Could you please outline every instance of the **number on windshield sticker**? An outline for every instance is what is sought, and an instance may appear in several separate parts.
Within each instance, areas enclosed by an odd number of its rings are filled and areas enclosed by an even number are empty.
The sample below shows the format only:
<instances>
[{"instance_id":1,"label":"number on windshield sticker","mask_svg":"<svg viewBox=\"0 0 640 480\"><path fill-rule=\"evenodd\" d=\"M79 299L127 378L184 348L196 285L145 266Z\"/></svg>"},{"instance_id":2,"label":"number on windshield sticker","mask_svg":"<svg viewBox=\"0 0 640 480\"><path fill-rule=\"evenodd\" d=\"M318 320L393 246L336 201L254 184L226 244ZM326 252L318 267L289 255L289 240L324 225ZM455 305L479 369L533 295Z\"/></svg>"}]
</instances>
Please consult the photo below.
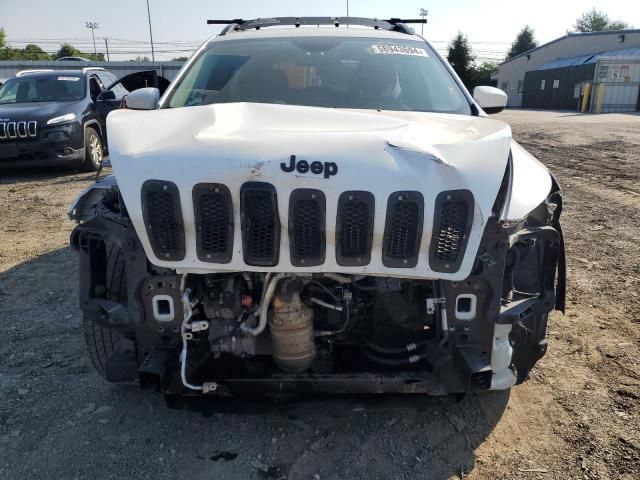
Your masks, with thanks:
<instances>
[{"instance_id":1,"label":"number on windshield sticker","mask_svg":"<svg viewBox=\"0 0 640 480\"><path fill-rule=\"evenodd\" d=\"M405 46L391 45L372 45L372 50L374 54L387 54L406 55L410 55L428 57L427 51L421 48Z\"/></svg>"}]
</instances>

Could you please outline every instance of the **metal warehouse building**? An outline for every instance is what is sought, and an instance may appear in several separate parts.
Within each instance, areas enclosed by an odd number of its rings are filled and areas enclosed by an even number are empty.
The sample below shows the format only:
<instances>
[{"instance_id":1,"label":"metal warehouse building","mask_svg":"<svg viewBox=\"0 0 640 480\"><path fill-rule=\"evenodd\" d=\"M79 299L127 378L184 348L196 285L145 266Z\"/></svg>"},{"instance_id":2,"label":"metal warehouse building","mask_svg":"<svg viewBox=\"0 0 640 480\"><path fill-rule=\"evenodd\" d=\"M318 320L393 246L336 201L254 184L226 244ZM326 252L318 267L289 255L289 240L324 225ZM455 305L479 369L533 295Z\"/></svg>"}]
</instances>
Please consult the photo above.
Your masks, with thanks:
<instances>
[{"instance_id":1,"label":"metal warehouse building","mask_svg":"<svg viewBox=\"0 0 640 480\"><path fill-rule=\"evenodd\" d=\"M602 32L571 33L515 57L499 65L498 71L492 77L500 88L508 94L508 106L512 107L578 110L582 108L592 112L633 111L640 110L640 29Z\"/></svg>"}]
</instances>

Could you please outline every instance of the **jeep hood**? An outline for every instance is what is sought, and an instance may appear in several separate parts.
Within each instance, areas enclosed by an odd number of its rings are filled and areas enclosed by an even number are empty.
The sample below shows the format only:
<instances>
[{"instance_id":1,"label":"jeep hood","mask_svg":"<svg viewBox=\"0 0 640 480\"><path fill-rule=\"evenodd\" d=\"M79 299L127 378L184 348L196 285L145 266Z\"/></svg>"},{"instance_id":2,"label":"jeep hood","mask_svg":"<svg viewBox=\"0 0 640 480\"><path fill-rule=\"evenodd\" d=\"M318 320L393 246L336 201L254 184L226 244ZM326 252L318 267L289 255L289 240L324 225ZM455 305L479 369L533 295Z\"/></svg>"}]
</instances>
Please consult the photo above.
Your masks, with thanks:
<instances>
[{"instance_id":1,"label":"jeep hood","mask_svg":"<svg viewBox=\"0 0 640 480\"><path fill-rule=\"evenodd\" d=\"M0 104L0 119L8 119L13 121L28 120L38 120L43 121L53 117L67 113L76 111L78 102L38 102L37 103L29 102L10 104Z\"/></svg>"},{"instance_id":2,"label":"jeep hood","mask_svg":"<svg viewBox=\"0 0 640 480\"><path fill-rule=\"evenodd\" d=\"M351 110L265 104L235 103L150 111L117 110L108 115L109 147L114 174L137 233L151 262L183 272L231 271L336 272L405 277L463 279L469 275L489 216L504 174L511 145L511 130L506 124L489 118L431 113ZM280 260L276 267L247 266L243 261L240 213L240 188L245 182L268 182L276 188L282 230L280 241ZM231 194L235 227L232 260L226 264L206 263L198 260L192 191L195 184L208 182L226 184ZM428 255L434 220L435 199L438 193L449 190L469 190L473 196L473 219L463 260L457 272L437 273L430 269ZM178 261L165 261L154 256L144 225L141 202L142 184L148 180L167 180L178 187L185 232L185 258ZM326 195L326 255L323 265L302 268L291 265L287 227L289 197L292 191L301 188L319 189ZM419 191L424 196L424 223L418 263L414 268L390 268L383 265L381 255L388 197L397 191ZM336 263L334 239L338 196L349 189L371 192L375 199L374 233L370 264L363 266L341 266ZM338 171L332 175L286 170L292 156L308 162L335 163Z\"/></svg>"}]
</instances>

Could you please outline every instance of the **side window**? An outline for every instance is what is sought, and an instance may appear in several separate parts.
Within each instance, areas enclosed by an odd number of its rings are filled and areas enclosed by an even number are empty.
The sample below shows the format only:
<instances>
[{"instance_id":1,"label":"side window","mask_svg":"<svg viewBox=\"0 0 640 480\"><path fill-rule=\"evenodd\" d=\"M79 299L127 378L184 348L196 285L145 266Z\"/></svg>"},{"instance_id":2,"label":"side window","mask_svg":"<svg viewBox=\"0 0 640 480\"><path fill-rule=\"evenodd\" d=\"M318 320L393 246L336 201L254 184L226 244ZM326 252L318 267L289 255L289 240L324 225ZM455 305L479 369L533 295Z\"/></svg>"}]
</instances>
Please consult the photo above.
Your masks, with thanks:
<instances>
[{"instance_id":1,"label":"side window","mask_svg":"<svg viewBox=\"0 0 640 480\"><path fill-rule=\"evenodd\" d=\"M108 89L111 90L115 95L115 99L120 100L130 93L122 84L122 83L119 82L114 85L113 85Z\"/></svg>"},{"instance_id":2,"label":"side window","mask_svg":"<svg viewBox=\"0 0 640 480\"><path fill-rule=\"evenodd\" d=\"M97 75L100 79L102 82L104 88L106 88L113 84L117 79L117 77L109 72L99 72Z\"/></svg>"},{"instance_id":3,"label":"side window","mask_svg":"<svg viewBox=\"0 0 640 480\"><path fill-rule=\"evenodd\" d=\"M89 80L89 84L91 99L95 100L102 91L103 89L101 82L99 81L97 77L93 76L91 76Z\"/></svg>"}]
</instances>

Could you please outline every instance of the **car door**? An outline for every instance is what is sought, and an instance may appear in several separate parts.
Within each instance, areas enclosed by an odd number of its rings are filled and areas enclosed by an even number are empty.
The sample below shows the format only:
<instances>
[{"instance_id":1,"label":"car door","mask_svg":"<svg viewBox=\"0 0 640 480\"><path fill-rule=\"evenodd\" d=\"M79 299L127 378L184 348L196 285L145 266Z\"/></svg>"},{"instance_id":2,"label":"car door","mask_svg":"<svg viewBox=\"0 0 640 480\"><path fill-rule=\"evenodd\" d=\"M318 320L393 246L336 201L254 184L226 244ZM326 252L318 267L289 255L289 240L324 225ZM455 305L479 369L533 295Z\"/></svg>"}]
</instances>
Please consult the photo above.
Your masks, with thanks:
<instances>
[{"instance_id":1,"label":"car door","mask_svg":"<svg viewBox=\"0 0 640 480\"><path fill-rule=\"evenodd\" d=\"M155 87L159 89L161 96L169 85L170 81L159 75L156 70L148 70L131 73L117 80L107 87L97 98L95 104L95 108L102 131L106 141L108 133L106 129L106 119L109 112L119 108L126 108L126 96L133 91L145 87Z\"/></svg>"}]
</instances>

